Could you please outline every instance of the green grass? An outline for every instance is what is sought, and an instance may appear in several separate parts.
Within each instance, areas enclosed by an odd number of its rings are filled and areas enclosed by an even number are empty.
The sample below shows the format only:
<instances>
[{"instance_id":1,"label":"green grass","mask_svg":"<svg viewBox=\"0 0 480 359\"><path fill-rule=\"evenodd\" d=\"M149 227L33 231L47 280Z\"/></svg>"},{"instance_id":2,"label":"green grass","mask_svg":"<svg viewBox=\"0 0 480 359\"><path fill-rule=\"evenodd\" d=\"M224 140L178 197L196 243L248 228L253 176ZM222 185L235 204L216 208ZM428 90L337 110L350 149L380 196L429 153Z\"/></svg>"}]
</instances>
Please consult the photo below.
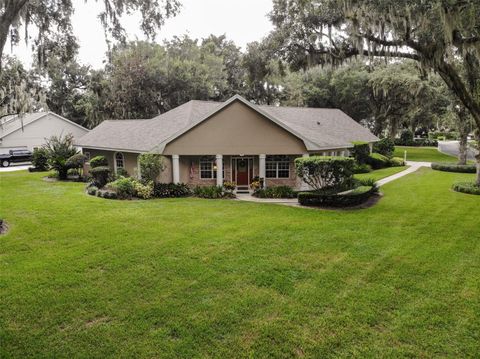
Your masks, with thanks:
<instances>
[{"instance_id":1,"label":"green grass","mask_svg":"<svg viewBox=\"0 0 480 359\"><path fill-rule=\"evenodd\" d=\"M0 358L45 357L147 357L219 357L476 357L480 351L480 246L479 235L480 197L450 191L453 182L470 180L473 175L438 172L425 168L382 187L384 196L377 205L366 210L325 211L225 200L177 199L126 202L105 200L84 195L82 183L44 183L40 174L21 172L0 175L0 215L10 223L10 233L0 238Z\"/></svg>"},{"instance_id":2,"label":"green grass","mask_svg":"<svg viewBox=\"0 0 480 359\"><path fill-rule=\"evenodd\" d=\"M371 178L375 180L376 181L403 171L409 167L407 166L401 166L397 167L390 167L372 171L373 172L361 174L356 174L354 177L358 179L364 179Z\"/></svg>"},{"instance_id":3,"label":"green grass","mask_svg":"<svg viewBox=\"0 0 480 359\"><path fill-rule=\"evenodd\" d=\"M407 161L430 162L436 162L451 163L457 161L456 157L445 154L438 151L436 147L416 147L400 146L396 146L395 149L394 156L397 157L404 158L404 151L407 151Z\"/></svg>"}]
</instances>

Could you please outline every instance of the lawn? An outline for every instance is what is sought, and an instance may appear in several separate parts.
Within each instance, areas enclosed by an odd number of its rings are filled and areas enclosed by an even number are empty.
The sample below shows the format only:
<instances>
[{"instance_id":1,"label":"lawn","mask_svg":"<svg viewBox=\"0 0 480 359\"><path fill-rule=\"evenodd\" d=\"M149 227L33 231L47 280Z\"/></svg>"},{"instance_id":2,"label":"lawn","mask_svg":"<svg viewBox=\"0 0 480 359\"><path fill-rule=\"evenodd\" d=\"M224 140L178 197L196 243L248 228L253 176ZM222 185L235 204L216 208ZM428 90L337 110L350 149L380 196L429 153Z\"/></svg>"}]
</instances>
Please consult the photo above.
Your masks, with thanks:
<instances>
[{"instance_id":1,"label":"lawn","mask_svg":"<svg viewBox=\"0 0 480 359\"><path fill-rule=\"evenodd\" d=\"M430 162L434 162L453 163L457 162L457 158L443 153L439 152L436 147L416 147L400 146L396 146L395 149L394 156L397 157L404 158L404 151L407 151L407 161Z\"/></svg>"},{"instance_id":2,"label":"lawn","mask_svg":"<svg viewBox=\"0 0 480 359\"><path fill-rule=\"evenodd\" d=\"M142 201L110 201L84 195L82 183L45 183L39 174L20 172L0 175L0 216L9 221L11 231L0 239L0 358L47 357L219 357L476 357L480 351L480 244L478 228L480 197L450 191L452 181L472 179L473 175L438 172L425 168L382 187L384 196L377 205L366 210L326 211L226 200L177 199Z\"/></svg>"},{"instance_id":3,"label":"lawn","mask_svg":"<svg viewBox=\"0 0 480 359\"><path fill-rule=\"evenodd\" d=\"M358 179L364 179L371 178L375 180L376 181L403 171L409 167L407 166L400 166L398 167L390 167L377 170L375 170L369 173L357 174L354 177Z\"/></svg>"}]
</instances>

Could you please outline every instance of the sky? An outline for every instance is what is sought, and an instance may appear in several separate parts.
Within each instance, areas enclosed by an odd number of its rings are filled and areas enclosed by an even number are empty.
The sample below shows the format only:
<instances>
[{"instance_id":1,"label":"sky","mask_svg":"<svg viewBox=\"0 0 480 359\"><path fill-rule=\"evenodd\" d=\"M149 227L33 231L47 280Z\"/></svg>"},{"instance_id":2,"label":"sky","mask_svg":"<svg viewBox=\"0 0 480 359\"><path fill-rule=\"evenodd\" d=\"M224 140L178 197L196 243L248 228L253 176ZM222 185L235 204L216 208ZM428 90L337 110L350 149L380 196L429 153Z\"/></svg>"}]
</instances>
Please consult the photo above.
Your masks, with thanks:
<instances>
[{"instance_id":1,"label":"sky","mask_svg":"<svg viewBox=\"0 0 480 359\"><path fill-rule=\"evenodd\" d=\"M181 12L175 17L167 20L164 26L157 34L156 42L186 34L193 38L201 39L211 34L218 35L226 34L228 39L233 40L236 44L244 49L249 42L260 40L270 32L272 26L267 17L272 8L272 0L180 0L182 4ZM75 8L75 13L72 19L74 31L80 43L79 60L82 64L90 65L94 68L102 68L107 47L103 33L103 29L97 17L101 9L101 2L78 0L74 0ZM126 29L130 40L145 39L139 27L140 15L134 14L122 19L122 23ZM30 67L32 56L29 45L22 41L18 46L14 47L12 52L8 43L5 48L7 54L14 54Z\"/></svg>"}]
</instances>

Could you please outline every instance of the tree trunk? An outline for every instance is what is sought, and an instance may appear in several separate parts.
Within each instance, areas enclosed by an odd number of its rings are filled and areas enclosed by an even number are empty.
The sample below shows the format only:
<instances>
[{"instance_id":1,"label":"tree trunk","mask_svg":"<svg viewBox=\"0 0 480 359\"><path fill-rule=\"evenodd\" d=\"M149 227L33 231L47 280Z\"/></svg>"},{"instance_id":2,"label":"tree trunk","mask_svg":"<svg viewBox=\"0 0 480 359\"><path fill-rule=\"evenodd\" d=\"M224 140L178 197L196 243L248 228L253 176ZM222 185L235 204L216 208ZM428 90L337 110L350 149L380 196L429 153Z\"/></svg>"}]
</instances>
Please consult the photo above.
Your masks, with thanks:
<instances>
[{"instance_id":1,"label":"tree trunk","mask_svg":"<svg viewBox=\"0 0 480 359\"><path fill-rule=\"evenodd\" d=\"M460 134L459 149L458 160L458 164L461 165L466 165L467 163L468 140L468 133L465 133L465 131L461 131Z\"/></svg>"},{"instance_id":2,"label":"tree trunk","mask_svg":"<svg viewBox=\"0 0 480 359\"><path fill-rule=\"evenodd\" d=\"M476 182L475 180L476 185L480 187L480 151L479 154L476 155L476 169L477 167L476 176Z\"/></svg>"}]
</instances>

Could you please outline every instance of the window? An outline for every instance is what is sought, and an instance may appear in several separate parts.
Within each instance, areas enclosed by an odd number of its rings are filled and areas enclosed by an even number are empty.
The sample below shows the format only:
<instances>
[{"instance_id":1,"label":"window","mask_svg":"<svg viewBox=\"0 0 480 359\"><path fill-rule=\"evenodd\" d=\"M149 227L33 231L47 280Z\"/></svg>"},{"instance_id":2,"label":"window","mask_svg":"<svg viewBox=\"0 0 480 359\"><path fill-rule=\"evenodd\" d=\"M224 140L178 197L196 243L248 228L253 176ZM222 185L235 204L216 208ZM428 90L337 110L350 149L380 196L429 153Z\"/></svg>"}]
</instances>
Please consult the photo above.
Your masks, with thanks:
<instances>
[{"instance_id":1,"label":"window","mask_svg":"<svg viewBox=\"0 0 480 359\"><path fill-rule=\"evenodd\" d=\"M199 167L200 171L200 178L203 179L216 179L217 177L217 173L216 158L213 156L205 156L200 159L200 163ZM225 178L224 174L225 160L221 163L223 164L222 173L222 177Z\"/></svg>"},{"instance_id":2,"label":"window","mask_svg":"<svg viewBox=\"0 0 480 359\"><path fill-rule=\"evenodd\" d=\"M118 151L115 155L115 168L116 170L121 168L122 170L124 167L124 158L123 153L119 152Z\"/></svg>"},{"instance_id":3,"label":"window","mask_svg":"<svg viewBox=\"0 0 480 359\"><path fill-rule=\"evenodd\" d=\"M266 156L266 178L289 178L290 174L290 161L288 156Z\"/></svg>"}]
</instances>

